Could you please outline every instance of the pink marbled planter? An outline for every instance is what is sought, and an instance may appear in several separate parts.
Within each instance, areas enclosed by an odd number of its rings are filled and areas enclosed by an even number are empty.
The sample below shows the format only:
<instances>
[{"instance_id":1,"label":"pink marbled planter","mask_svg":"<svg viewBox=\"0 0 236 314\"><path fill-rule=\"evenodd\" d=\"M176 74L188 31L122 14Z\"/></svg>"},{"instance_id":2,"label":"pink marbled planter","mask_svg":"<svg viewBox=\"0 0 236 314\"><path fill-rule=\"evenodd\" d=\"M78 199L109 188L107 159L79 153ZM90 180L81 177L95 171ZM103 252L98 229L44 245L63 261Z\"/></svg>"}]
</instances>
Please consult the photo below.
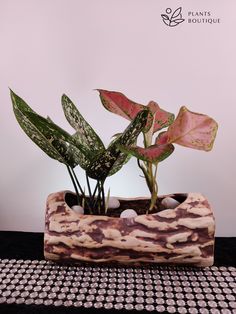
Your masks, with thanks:
<instances>
[{"instance_id":1,"label":"pink marbled planter","mask_svg":"<svg viewBox=\"0 0 236 314\"><path fill-rule=\"evenodd\" d=\"M65 201L65 195L73 192L65 191L48 195L46 213L46 221L44 241L44 254L46 259L57 261L73 261L77 262L81 261L102 263L109 262L117 262L123 264L137 264L145 262L153 263L188 264L203 267L212 265L214 261L214 244L215 222L212 210L207 200L201 194L195 193L186 194L186 199L178 206L174 209L167 209L155 214L145 215L140 215L134 218L117 218L105 216L91 215L81 215L75 212L69 207Z\"/></svg>"}]
</instances>

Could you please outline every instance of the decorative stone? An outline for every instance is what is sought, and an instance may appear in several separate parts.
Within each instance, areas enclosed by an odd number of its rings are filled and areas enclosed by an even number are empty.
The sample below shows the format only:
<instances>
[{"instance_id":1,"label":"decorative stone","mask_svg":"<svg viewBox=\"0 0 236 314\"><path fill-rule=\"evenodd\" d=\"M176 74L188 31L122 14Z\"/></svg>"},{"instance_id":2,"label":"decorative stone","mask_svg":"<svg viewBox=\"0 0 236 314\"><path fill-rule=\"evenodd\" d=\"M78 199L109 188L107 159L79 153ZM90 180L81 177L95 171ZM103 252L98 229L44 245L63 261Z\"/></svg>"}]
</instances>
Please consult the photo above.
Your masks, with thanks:
<instances>
[{"instance_id":1,"label":"decorative stone","mask_svg":"<svg viewBox=\"0 0 236 314\"><path fill-rule=\"evenodd\" d=\"M79 261L98 263L114 263L128 264L132 263L136 265L144 262L148 263L183 264L202 267L211 266L214 260L214 244L215 222L212 210L206 198L198 193L180 194L176 194L176 199L181 199L183 202L173 209L167 209L157 213L140 215L123 219L119 217L114 217L99 215L79 215L68 205L66 201L68 194L74 195L73 192L63 191L49 195L47 201L45 225L44 248L45 259L64 262ZM117 279L118 284L125 283L125 279L121 277ZM116 294L122 296L125 290L118 290ZM165 198L174 198L175 195L165 196ZM224 282L220 282L220 286L224 287Z\"/></svg>"},{"instance_id":2,"label":"decorative stone","mask_svg":"<svg viewBox=\"0 0 236 314\"><path fill-rule=\"evenodd\" d=\"M130 218L138 216L135 210L131 209L127 209L121 212L123 213L120 214L120 218Z\"/></svg>"},{"instance_id":3,"label":"decorative stone","mask_svg":"<svg viewBox=\"0 0 236 314\"><path fill-rule=\"evenodd\" d=\"M109 197L108 204L107 208L108 207L110 209L116 209L120 207L120 203L118 199L115 197Z\"/></svg>"},{"instance_id":4,"label":"decorative stone","mask_svg":"<svg viewBox=\"0 0 236 314\"><path fill-rule=\"evenodd\" d=\"M165 206L165 208L172 209L176 208L180 203L171 197L166 197L162 200L161 204Z\"/></svg>"},{"instance_id":5,"label":"decorative stone","mask_svg":"<svg viewBox=\"0 0 236 314\"><path fill-rule=\"evenodd\" d=\"M84 208L81 206L77 205L73 205L72 208L76 213L83 215L84 213Z\"/></svg>"}]
</instances>

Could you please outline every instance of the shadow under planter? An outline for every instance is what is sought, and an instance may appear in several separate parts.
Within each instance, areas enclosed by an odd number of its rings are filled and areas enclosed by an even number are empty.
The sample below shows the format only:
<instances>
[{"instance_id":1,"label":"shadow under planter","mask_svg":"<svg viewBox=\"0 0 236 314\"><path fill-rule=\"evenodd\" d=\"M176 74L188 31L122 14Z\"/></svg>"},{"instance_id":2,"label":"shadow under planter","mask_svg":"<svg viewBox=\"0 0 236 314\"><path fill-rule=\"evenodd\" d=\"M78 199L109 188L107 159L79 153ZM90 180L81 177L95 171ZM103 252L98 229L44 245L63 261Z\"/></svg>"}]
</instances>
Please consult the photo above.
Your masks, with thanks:
<instances>
[{"instance_id":1,"label":"shadow under planter","mask_svg":"<svg viewBox=\"0 0 236 314\"><path fill-rule=\"evenodd\" d=\"M214 243L215 221L211 207L205 197L198 193L180 194L167 195L183 201L176 208L163 210L154 214L142 215L132 218L121 218L105 216L91 215L82 215L75 212L69 206L72 192L68 191L64 191L51 194L47 198L46 218L44 240L44 254L46 259L55 261L82 262L80 261L101 263L110 262L138 265L146 262L151 263L180 264L185 264L203 267L213 265L214 259Z\"/></svg>"}]
</instances>

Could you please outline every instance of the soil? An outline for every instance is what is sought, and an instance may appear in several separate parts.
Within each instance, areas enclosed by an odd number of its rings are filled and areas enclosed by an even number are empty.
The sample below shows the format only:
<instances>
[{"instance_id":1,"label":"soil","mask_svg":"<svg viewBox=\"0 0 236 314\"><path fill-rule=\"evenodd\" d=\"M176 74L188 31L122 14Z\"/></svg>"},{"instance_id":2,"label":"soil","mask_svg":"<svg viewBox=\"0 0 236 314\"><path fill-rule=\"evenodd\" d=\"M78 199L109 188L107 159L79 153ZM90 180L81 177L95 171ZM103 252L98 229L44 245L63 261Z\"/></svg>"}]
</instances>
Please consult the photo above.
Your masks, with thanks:
<instances>
[{"instance_id":1,"label":"soil","mask_svg":"<svg viewBox=\"0 0 236 314\"><path fill-rule=\"evenodd\" d=\"M146 214L149 208L150 204L150 199L136 199L134 200L119 200L120 202L120 207L116 209L108 209L106 216L115 217L120 217L121 212L126 209L132 209L136 211L138 215L141 215ZM70 193L66 193L65 200L68 206L71 207L74 205L77 205L77 199L75 195ZM149 210L149 214L153 214L161 211L165 209L167 209L161 203L163 197L161 197L157 200L155 208L150 212ZM168 195L175 199L179 202L182 203L186 198L186 194L171 194L173 195ZM87 208L85 208L85 214L89 214L89 212ZM99 213L95 213L93 214L97 214Z\"/></svg>"},{"instance_id":2,"label":"soil","mask_svg":"<svg viewBox=\"0 0 236 314\"><path fill-rule=\"evenodd\" d=\"M135 210L138 215L146 214L148 211L150 204L150 200L148 199L142 200L144 199L140 199L138 200L119 200L120 202L120 207L116 209L108 209L107 216L118 217L120 217L121 212L126 209L131 209ZM166 208L161 204L161 200L158 200L155 207L152 212L148 212L151 213L156 213Z\"/></svg>"}]
</instances>

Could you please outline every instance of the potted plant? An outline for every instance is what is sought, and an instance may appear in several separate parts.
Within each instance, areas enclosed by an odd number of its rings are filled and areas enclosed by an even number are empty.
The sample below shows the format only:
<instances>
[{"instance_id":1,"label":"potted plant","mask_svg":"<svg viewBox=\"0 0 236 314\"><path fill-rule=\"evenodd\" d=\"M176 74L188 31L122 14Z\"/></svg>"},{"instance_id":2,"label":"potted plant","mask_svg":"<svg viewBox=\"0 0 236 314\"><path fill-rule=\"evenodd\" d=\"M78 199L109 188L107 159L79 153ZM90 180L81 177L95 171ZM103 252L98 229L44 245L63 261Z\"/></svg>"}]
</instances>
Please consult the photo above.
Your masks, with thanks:
<instances>
[{"instance_id":1,"label":"potted plant","mask_svg":"<svg viewBox=\"0 0 236 314\"><path fill-rule=\"evenodd\" d=\"M49 195L47 201L45 224L44 248L45 258L57 261L116 262L127 264L139 264L144 262L180 264L190 264L198 266L208 266L213 264L214 256L214 241L215 223L212 210L206 198L199 193L187 193L158 196L158 188L156 178L158 164L174 152L174 144L178 144L188 147L207 151L211 150L217 131L217 123L211 118L205 115L191 112L185 107L181 108L175 120L174 115L160 108L157 103L151 101L146 107L129 100L124 94L98 89L102 103L106 109L130 120L130 124L122 133L116 134L106 149L100 138L82 116L73 103L66 95L62 95L62 105L66 119L75 130L75 134L71 135L54 123L49 117L44 118L32 110L21 98L11 91L11 95L14 112L18 122L27 135L49 156L65 164L75 189L75 193L68 191L63 191ZM116 173L128 161L131 156L135 156L139 167L142 171L151 195L151 199L118 199L110 196L110 191L105 195L104 185L107 177ZM87 192L82 188L76 175L74 169L78 165L85 170L87 186ZM137 146L137 137L143 133L144 147ZM96 180L95 189L91 189L90 179ZM164 128L168 128L165 132L160 132L154 140L155 133Z\"/></svg>"}]
</instances>

